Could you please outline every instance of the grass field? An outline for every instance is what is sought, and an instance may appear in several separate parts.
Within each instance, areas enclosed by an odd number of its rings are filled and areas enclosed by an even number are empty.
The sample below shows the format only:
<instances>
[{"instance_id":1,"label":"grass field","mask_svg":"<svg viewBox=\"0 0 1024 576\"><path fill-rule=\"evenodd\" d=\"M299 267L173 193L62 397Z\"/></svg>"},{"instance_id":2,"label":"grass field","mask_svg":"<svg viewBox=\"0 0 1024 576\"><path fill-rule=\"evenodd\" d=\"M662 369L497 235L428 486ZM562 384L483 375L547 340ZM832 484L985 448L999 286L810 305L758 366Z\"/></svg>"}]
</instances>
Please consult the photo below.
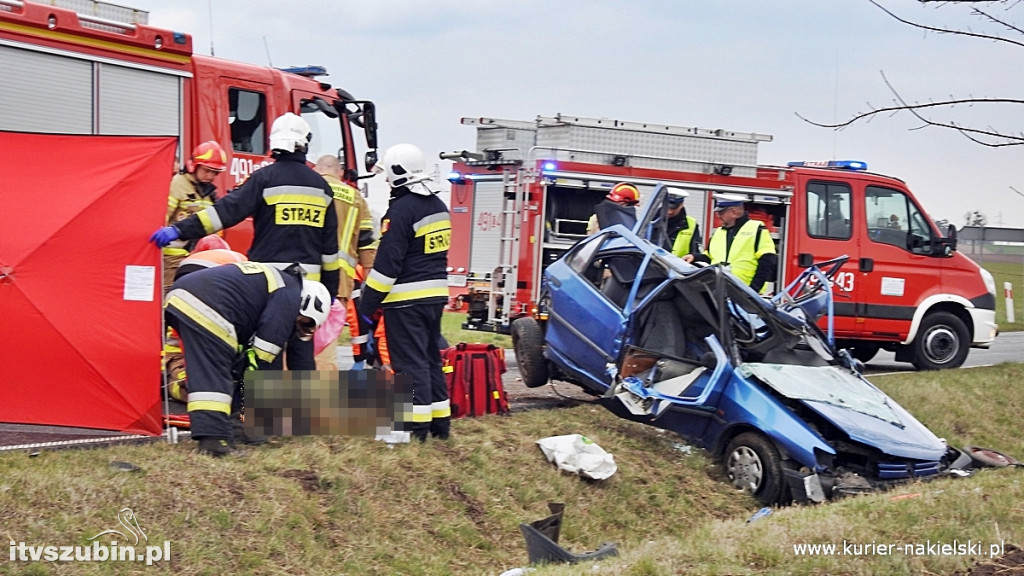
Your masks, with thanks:
<instances>
[{"instance_id":1,"label":"grass field","mask_svg":"<svg viewBox=\"0 0 1024 576\"><path fill-rule=\"evenodd\" d=\"M993 274L996 282L996 317L1001 331L1017 331L1024 330L1024 263L1010 263L990 262L983 265L986 270ZM1010 282L1014 288L1014 309L1016 322L1012 323L1007 322L1005 297L1004 292L1004 282Z\"/></svg>"},{"instance_id":2,"label":"grass field","mask_svg":"<svg viewBox=\"0 0 1024 576\"><path fill-rule=\"evenodd\" d=\"M22 562L0 553L0 574L179 574L228 575L497 574L528 563L519 524L548 516L548 501L567 505L559 543L575 553L593 549L605 541L617 543L620 556L597 563L545 567L534 572L537 576L612 574L655 576L675 574L949 574L985 557L993 544L1024 546L1024 470L987 468L970 478L945 478L908 484L891 492L850 498L823 505L783 508L748 525L759 504L725 484L717 466L697 449L687 455L674 435L622 420L593 404L455 421L452 441L391 447L364 437L276 438L239 459L214 460L193 453L191 444L127 446L81 451L0 454L0 534L9 541L34 546L90 546L89 538L104 530L119 529L117 511L131 507L151 546L169 542L171 560L149 567L137 562ZM872 380L935 432L956 446L976 444L1024 457L1019 415L1024 411L1024 363L975 369L876 376ZM571 433L583 433L615 456L619 471L606 481L592 482L559 471L546 461L534 442L542 437ZM798 554L795 545L892 544L902 547L969 539L984 543L982 554ZM114 462L130 462L140 470L122 471Z\"/></svg>"}]
</instances>

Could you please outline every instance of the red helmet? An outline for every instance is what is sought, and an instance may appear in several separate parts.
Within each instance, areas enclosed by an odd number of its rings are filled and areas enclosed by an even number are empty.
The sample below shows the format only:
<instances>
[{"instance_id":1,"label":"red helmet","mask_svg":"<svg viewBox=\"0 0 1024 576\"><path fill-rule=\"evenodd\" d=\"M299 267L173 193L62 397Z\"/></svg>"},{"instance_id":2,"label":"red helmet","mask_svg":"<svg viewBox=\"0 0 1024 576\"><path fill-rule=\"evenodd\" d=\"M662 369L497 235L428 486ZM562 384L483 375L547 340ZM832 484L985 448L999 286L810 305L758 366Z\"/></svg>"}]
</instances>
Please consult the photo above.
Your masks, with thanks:
<instances>
[{"instance_id":1,"label":"red helmet","mask_svg":"<svg viewBox=\"0 0 1024 576\"><path fill-rule=\"evenodd\" d=\"M227 168L227 156L223 148L215 141L210 140L202 143L196 146L189 161L186 164L186 168L190 173L195 171L197 166L204 166L219 173Z\"/></svg>"},{"instance_id":2,"label":"red helmet","mask_svg":"<svg viewBox=\"0 0 1024 576\"><path fill-rule=\"evenodd\" d=\"M636 205L639 201L639 190L632 184L623 182L615 185L606 197L611 201L629 206Z\"/></svg>"},{"instance_id":3,"label":"red helmet","mask_svg":"<svg viewBox=\"0 0 1024 576\"><path fill-rule=\"evenodd\" d=\"M203 237L196 244L193 253L208 250L221 249L230 250L229 244L221 237L215 234L211 234Z\"/></svg>"}]
</instances>

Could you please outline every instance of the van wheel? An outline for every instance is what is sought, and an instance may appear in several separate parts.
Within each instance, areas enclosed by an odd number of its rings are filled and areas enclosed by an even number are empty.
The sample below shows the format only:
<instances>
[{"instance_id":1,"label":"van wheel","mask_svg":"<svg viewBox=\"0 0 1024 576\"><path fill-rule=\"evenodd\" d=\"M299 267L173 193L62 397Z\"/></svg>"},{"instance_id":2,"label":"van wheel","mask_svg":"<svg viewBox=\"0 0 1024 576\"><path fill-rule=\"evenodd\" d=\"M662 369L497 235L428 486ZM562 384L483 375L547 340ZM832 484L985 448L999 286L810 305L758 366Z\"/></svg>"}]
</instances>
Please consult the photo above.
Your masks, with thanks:
<instances>
[{"instance_id":1,"label":"van wheel","mask_svg":"<svg viewBox=\"0 0 1024 576\"><path fill-rule=\"evenodd\" d=\"M514 351L523 383L529 388L535 388L546 384L550 378L546 360L543 355L544 338L542 329L538 321L531 317L523 317L512 322L510 329Z\"/></svg>"},{"instance_id":2,"label":"van wheel","mask_svg":"<svg viewBox=\"0 0 1024 576\"><path fill-rule=\"evenodd\" d=\"M857 344L856 346L849 348L851 355L856 359L864 363L868 362L874 358L880 350L880 346L868 344Z\"/></svg>"},{"instance_id":3,"label":"van wheel","mask_svg":"<svg viewBox=\"0 0 1024 576\"><path fill-rule=\"evenodd\" d=\"M960 318L950 312L938 312L927 315L924 319L917 336L911 346L914 354L913 365L920 370L929 370L950 369L960 367L965 360L969 351L969 334L966 326Z\"/></svg>"},{"instance_id":4,"label":"van wheel","mask_svg":"<svg viewBox=\"0 0 1024 576\"><path fill-rule=\"evenodd\" d=\"M744 432L731 440L726 450L723 464L727 475L732 485L739 490L747 491L761 503L767 505L783 503L785 483L781 458L774 444L761 434L754 432Z\"/></svg>"}]
</instances>

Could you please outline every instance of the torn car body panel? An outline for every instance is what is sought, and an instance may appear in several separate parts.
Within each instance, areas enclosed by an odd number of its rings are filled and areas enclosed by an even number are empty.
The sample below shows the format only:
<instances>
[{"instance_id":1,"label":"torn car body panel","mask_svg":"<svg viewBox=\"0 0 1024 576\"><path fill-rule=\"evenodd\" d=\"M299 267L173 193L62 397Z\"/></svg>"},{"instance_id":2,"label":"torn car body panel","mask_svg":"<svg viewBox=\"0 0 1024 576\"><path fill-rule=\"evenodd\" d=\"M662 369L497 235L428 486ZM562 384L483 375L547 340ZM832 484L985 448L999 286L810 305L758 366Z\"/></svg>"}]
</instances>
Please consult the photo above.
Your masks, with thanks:
<instances>
[{"instance_id":1,"label":"torn car body panel","mask_svg":"<svg viewBox=\"0 0 1024 576\"><path fill-rule=\"evenodd\" d=\"M750 488L761 501L774 502L786 498L785 481L807 494L817 494L818 487L876 485L893 480L935 474L947 467L951 449L898 404L864 378L852 356L835 348L830 329L820 330L817 319L833 310L829 273L839 269L845 257L810 268L775 298L765 299L720 266L694 267L648 240L660 233L664 192L660 187L634 230L614 225L580 242L546 269L542 309L546 316L543 352L517 349L516 354L543 354L553 375L575 383L599 397L605 407L624 418L670 430L755 474L729 472L735 486Z\"/></svg>"}]
</instances>

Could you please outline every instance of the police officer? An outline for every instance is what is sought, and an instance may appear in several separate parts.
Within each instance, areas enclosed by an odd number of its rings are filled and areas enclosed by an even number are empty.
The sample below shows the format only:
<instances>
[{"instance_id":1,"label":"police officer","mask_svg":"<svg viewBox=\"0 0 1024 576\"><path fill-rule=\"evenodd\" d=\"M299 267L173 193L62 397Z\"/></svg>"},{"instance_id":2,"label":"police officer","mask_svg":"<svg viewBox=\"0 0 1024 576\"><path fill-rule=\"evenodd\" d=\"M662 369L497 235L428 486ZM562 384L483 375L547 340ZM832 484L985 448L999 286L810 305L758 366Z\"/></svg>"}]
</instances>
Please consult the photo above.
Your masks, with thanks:
<instances>
[{"instance_id":1,"label":"police officer","mask_svg":"<svg viewBox=\"0 0 1024 576\"><path fill-rule=\"evenodd\" d=\"M411 144L400 144L387 149L379 165L392 189L389 207L382 221L379 245L374 267L362 288L358 311L365 322L382 306L392 368L395 373L410 375L413 387L413 420L411 432L419 441L425 441L428 434L443 439L449 438L451 412L438 344L441 334L441 316L448 297L447 276L447 256L451 235L450 217L447 207L426 184L425 161L422 151Z\"/></svg>"},{"instance_id":2,"label":"police officer","mask_svg":"<svg viewBox=\"0 0 1024 576\"><path fill-rule=\"evenodd\" d=\"M666 200L667 204L667 221L668 241L669 245L664 247L677 256L682 257L688 254L696 254L700 253L701 241L699 227L695 218L688 216L684 205L685 199L689 194L685 190L673 188L669 190Z\"/></svg>"},{"instance_id":3,"label":"police officer","mask_svg":"<svg viewBox=\"0 0 1024 576\"><path fill-rule=\"evenodd\" d=\"M283 269L293 263L299 263L309 279L322 281L332 295L337 294L339 283L339 262L336 211L332 208L333 192L324 179L305 164L305 157L312 134L305 120L290 112L274 120L269 139L275 162L254 172L248 180L219 201L215 205L170 226L157 230L150 240L162 247L175 240L197 238L233 226L249 216L253 217L254 239L247 255L250 260L261 262ZM293 338L287 345L287 363L290 370L315 370L313 343ZM282 367L278 358L274 368Z\"/></svg>"},{"instance_id":4,"label":"police officer","mask_svg":"<svg viewBox=\"0 0 1024 576\"><path fill-rule=\"evenodd\" d=\"M716 195L715 212L722 221L722 226L714 232L704 253L684 256L684 260L697 261L714 264L728 264L732 273L741 280L746 283L756 292L760 293L767 282L774 282L777 264L777 255L775 245L768 230L763 222L749 218L744 207L745 198L739 195L723 193Z\"/></svg>"},{"instance_id":5,"label":"police officer","mask_svg":"<svg viewBox=\"0 0 1024 576\"><path fill-rule=\"evenodd\" d=\"M602 201L595 206L595 214L589 219L587 233L592 234L599 230L618 224L622 224L631 229L635 224L637 219L636 212L636 207L639 202L639 191L635 185L626 182L622 182L615 185Z\"/></svg>"},{"instance_id":6,"label":"police officer","mask_svg":"<svg viewBox=\"0 0 1024 576\"><path fill-rule=\"evenodd\" d=\"M188 408L193 438L197 439L199 452L220 458L235 451L231 419L234 388L233 368L242 357L252 354L259 369L270 367L285 344L293 336L311 341L313 331L327 318L331 298L326 288L318 282L302 279L298 266L285 271L257 262L239 262L190 272L174 282L165 300L165 317L168 324L176 330L182 339L188 375Z\"/></svg>"}]
</instances>

